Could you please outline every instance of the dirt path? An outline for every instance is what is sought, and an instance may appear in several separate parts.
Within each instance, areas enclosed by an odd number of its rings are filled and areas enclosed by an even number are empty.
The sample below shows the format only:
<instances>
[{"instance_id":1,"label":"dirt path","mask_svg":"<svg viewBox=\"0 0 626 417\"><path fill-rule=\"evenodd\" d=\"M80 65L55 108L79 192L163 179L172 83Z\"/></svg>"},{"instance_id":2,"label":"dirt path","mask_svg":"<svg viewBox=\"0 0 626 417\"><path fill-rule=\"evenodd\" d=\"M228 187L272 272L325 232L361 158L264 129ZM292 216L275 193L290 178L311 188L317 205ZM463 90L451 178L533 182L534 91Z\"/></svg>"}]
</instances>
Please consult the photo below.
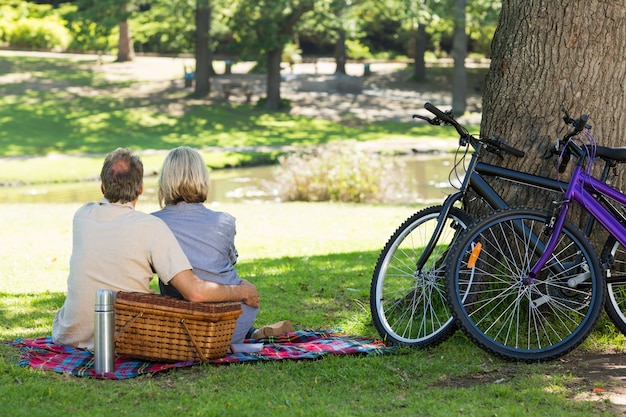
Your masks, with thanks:
<instances>
[{"instance_id":1,"label":"dirt path","mask_svg":"<svg viewBox=\"0 0 626 417\"><path fill-rule=\"evenodd\" d=\"M352 125L357 125L375 121L402 121L411 123L413 114L431 114L423 109L424 103L429 101L444 109L451 108L451 92L441 91L441 85L419 84L407 81L410 74L406 63L369 63L370 76L364 77L364 63L348 63L346 70L348 77L347 82L359 84L363 89L358 93L338 92L331 87L335 66L333 60L321 59L314 63L296 64L293 69L284 68L281 86L281 97L290 100L291 106L290 113L310 117L322 118ZM139 57L131 63L114 63L110 58L103 63L94 65L93 70L104 73L109 80L139 80L143 82L141 89L147 93L175 89L184 89L192 92L192 88L185 89L183 77L184 69L193 67L194 60L187 58L171 58ZM232 66L230 75L224 75L224 61L215 61L214 68L219 75L213 77L209 101L225 102L224 85L245 84L251 93L250 102L254 103L265 94L265 76L249 73L252 63L237 63ZM380 141L363 144L364 147L402 151L415 150L423 152L434 150L450 150L456 146L456 141L436 140L422 141L409 139L398 141ZM461 123L479 125L481 115L479 86L471 85L466 115L459 117ZM241 104L248 100L240 89L227 100L232 103ZM138 93L135 86L132 94ZM330 89L324 89L326 85L331 85Z\"/></svg>"},{"instance_id":2,"label":"dirt path","mask_svg":"<svg viewBox=\"0 0 626 417\"><path fill-rule=\"evenodd\" d=\"M357 94L345 93L330 90L322 91L324 82L333 76L335 65L331 60L320 59L315 63L297 63L291 71L287 66L283 70L283 80L281 84L281 96L291 101L292 113L338 121L347 119L369 121L391 120L410 121L413 114L424 112L423 105L427 100L446 109L451 108L451 93L440 90L440 86L419 84L406 81L410 74L406 64L375 62L369 64L370 75L364 77L364 63L348 63L346 70L350 82L362 83L362 92ZM183 76L185 67L192 68L193 59L176 58L138 57L135 61L128 63L114 63L105 58L103 64L94 66L95 71L103 72L110 80L139 80L154 88L163 87L163 83L173 86L184 88ZM231 75L224 75L224 61L216 61L214 68L219 75L212 78L212 100L223 100L223 85L231 83L246 83L253 93L251 99L253 103L265 94L265 77L261 75L249 74L252 63L237 63L232 66ZM471 93L468 98L468 116L461 121L477 123L480 119L480 96L477 86L470 86ZM230 97L230 101L238 103L245 102L246 98L240 93ZM305 83L310 87L320 84L320 92L302 88Z\"/></svg>"}]
</instances>

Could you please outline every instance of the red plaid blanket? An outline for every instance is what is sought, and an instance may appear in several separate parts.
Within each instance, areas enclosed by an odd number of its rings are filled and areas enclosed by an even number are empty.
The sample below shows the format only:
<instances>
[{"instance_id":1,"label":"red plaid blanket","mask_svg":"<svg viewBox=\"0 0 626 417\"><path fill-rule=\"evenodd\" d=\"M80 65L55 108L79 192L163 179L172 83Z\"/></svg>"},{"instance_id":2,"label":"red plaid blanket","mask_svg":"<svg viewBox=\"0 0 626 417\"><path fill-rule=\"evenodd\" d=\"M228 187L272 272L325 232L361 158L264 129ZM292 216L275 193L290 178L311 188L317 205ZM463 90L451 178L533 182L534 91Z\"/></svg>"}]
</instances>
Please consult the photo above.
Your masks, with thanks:
<instances>
[{"instance_id":1,"label":"red plaid blanket","mask_svg":"<svg viewBox=\"0 0 626 417\"><path fill-rule=\"evenodd\" d=\"M121 357L117 357L115 363L115 371L101 376L95 374L93 353L88 350L53 344L50 337L34 339L18 339L6 343L20 348L21 354L18 365L40 370L47 370L81 376L110 379L126 379L176 368L192 366L199 362L192 361L173 363L158 363ZM383 342L361 337L343 335L332 330L319 330L311 331L302 330L262 340L264 347L257 353L232 353L223 358L210 361L215 364L224 364L248 361L259 361L293 359L316 359L329 354L380 354L392 351L393 347L386 346Z\"/></svg>"}]
</instances>

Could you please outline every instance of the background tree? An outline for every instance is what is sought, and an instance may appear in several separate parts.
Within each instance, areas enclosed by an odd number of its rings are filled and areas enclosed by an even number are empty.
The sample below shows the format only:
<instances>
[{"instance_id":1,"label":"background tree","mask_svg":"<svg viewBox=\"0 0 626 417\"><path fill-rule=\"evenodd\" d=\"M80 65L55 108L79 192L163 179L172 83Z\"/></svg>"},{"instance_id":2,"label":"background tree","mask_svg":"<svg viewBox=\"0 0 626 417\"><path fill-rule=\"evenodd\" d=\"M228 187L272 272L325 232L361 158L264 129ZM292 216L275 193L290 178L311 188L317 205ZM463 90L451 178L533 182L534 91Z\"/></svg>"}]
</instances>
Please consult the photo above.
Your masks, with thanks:
<instances>
[{"instance_id":1,"label":"background tree","mask_svg":"<svg viewBox=\"0 0 626 417\"><path fill-rule=\"evenodd\" d=\"M466 0L466 28L469 39L471 50L478 54L482 54L488 57L490 56L491 42L493 38L494 32L497 25L502 5L502 2L498 0Z\"/></svg>"},{"instance_id":2,"label":"background tree","mask_svg":"<svg viewBox=\"0 0 626 417\"><path fill-rule=\"evenodd\" d=\"M211 65L210 52L210 38L211 16L211 8L209 4L209 0L197 0L196 13L195 12L196 30L195 59L196 60L195 77L195 95L199 97L204 97L209 95L210 91L210 79L211 73L210 69Z\"/></svg>"},{"instance_id":3,"label":"background tree","mask_svg":"<svg viewBox=\"0 0 626 417\"><path fill-rule=\"evenodd\" d=\"M412 79L417 82L424 82L426 78L426 65L425 56L428 40L426 30L427 21L430 16L426 7L426 0L418 1L406 1L406 9L407 20L411 36L409 45L412 46L409 55L412 55L414 60Z\"/></svg>"},{"instance_id":4,"label":"background tree","mask_svg":"<svg viewBox=\"0 0 626 417\"><path fill-rule=\"evenodd\" d=\"M593 132L600 145L611 146L622 145L626 122L626 57L623 52L626 48L626 2L613 0L601 2L573 2L565 0L510 0L503 3L499 24L492 43L492 59L484 90L481 130L486 135L494 134L507 138L510 144L526 151L527 157L520 161L507 158L501 163L535 174L555 176L554 164L539 158L567 129L562 120L561 106L567 108L574 118L584 113L589 114ZM515 205L541 206L543 202L553 200L538 193L522 193L523 188L507 184L496 184L503 195Z\"/></svg>"},{"instance_id":5,"label":"background tree","mask_svg":"<svg viewBox=\"0 0 626 417\"><path fill-rule=\"evenodd\" d=\"M378 0L316 0L313 12L305 14L297 29L299 36L308 39L310 43L315 43L320 49L327 45L331 45L331 52L336 64L335 74L346 74L346 64L349 58L356 59L365 58L362 52L369 53L359 42L364 33L360 25L366 12Z\"/></svg>"},{"instance_id":6,"label":"background tree","mask_svg":"<svg viewBox=\"0 0 626 417\"><path fill-rule=\"evenodd\" d=\"M346 74L346 64L349 57L348 49L346 43L350 39L354 40L358 38L359 28L359 24L361 8L368 1L350 0L333 0L330 4L330 14L334 17L330 20L334 23L335 36L334 37L335 41L334 56L336 63L336 68L335 73L340 74Z\"/></svg>"},{"instance_id":7,"label":"background tree","mask_svg":"<svg viewBox=\"0 0 626 417\"><path fill-rule=\"evenodd\" d=\"M267 78L266 93L266 109L277 110L282 106L280 93L281 75L280 76L283 49L287 43L293 40L295 27L304 13L312 11L316 0L261 0L253 2L243 0L238 3L231 22L231 28L240 48L244 55L255 57L263 56L265 61Z\"/></svg>"},{"instance_id":8,"label":"background tree","mask_svg":"<svg viewBox=\"0 0 626 417\"><path fill-rule=\"evenodd\" d=\"M124 1L119 3L119 19L118 26L119 30L118 47L117 62L122 62L133 61L135 54L130 25L128 21L130 17L131 6L129 2Z\"/></svg>"},{"instance_id":9,"label":"background tree","mask_svg":"<svg viewBox=\"0 0 626 417\"><path fill-rule=\"evenodd\" d=\"M77 24L87 26L86 32L91 24L98 27L101 32L105 37L109 35L116 26L119 30L117 58L116 62L121 62L132 61L134 57L134 50L130 26L128 22L133 12L136 8L132 2L128 0L76 0L75 3L78 8L77 15L81 17L76 20Z\"/></svg>"},{"instance_id":10,"label":"background tree","mask_svg":"<svg viewBox=\"0 0 626 417\"><path fill-rule=\"evenodd\" d=\"M397 32L398 38L402 39L406 45L406 55L414 60L412 71L411 80L417 82L422 82L426 81L426 53L429 48L432 50L432 43L430 34L427 31L427 27L434 28L433 22L439 19L433 10L431 3L438 3L439 0L376 0L376 9L373 13L373 18L378 19L376 16L383 13L391 18L397 19ZM448 30L450 29L444 26L438 26ZM441 35L435 38L440 41Z\"/></svg>"},{"instance_id":11,"label":"background tree","mask_svg":"<svg viewBox=\"0 0 626 417\"><path fill-rule=\"evenodd\" d=\"M455 0L453 9L454 25L452 46L453 68L452 108L458 114L462 114L466 111L467 91L467 71L465 65L465 61L468 49L468 39L466 31L466 0Z\"/></svg>"},{"instance_id":12,"label":"background tree","mask_svg":"<svg viewBox=\"0 0 626 417\"><path fill-rule=\"evenodd\" d=\"M169 54L190 53L194 51L196 39L196 29L195 14L197 6L197 0L157 0L139 7L138 12L132 14L131 23L133 30L133 39L136 52L145 52L161 54ZM173 9L177 13L172 13Z\"/></svg>"}]
</instances>

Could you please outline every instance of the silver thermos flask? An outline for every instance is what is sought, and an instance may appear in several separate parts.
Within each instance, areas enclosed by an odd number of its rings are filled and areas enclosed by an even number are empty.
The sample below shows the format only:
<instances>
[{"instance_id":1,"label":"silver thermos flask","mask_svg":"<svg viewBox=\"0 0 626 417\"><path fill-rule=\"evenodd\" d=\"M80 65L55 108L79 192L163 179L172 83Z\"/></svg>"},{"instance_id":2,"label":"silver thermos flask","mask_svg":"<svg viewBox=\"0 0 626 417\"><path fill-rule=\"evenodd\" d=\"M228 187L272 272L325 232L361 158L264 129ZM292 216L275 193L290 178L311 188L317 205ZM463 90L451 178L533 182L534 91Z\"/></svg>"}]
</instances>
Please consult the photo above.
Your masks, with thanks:
<instances>
[{"instance_id":1,"label":"silver thermos flask","mask_svg":"<svg viewBox=\"0 0 626 417\"><path fill-rule=\"evenodd\" d=\"M95 371L96 375L102 375L109 372L114 372L115 349L114 348L114 331L115 321L114 304L117 293L111 290L97 290L95 298L95 312L94 335L94 353Z\"/></svg>"}]
</instances>

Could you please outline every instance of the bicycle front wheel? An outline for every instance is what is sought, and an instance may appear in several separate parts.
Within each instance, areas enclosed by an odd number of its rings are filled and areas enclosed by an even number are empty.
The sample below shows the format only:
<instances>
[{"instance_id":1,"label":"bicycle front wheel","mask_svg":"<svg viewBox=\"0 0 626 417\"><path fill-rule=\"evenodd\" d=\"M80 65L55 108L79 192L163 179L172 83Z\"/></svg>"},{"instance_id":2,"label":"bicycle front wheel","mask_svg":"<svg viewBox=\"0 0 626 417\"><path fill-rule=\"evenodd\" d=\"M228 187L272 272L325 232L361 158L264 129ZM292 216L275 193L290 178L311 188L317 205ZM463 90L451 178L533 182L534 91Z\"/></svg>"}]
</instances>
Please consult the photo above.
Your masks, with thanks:
<instances>
[{"instance_id":1,"label":"bicycle front wheel","mask_svg":"<svg viewBox=\"0 0 626 417\"><path fill-rule=\"evenodd\" d=\"M423 267L418 269L416 264L430 241L442 211L442 206L434 206L415 213L404 222L391 237L380 254L373 276L370 292L370 308L374 324L381 337L388 343L421 347L433 346L446 340L456 329L445 295L445 262L449 245L470 222L470 217L462 210L452 207L446 218L440 235Z\"/></svg>"},{"instance_id":2,"label":"bicycle front wheel","mask_svg":"<svg viewBox=\"0 0 626 417\"><path fill-rule=\"evenodd\" d=\"M567 353L584 341L598 320L603 304L605 287L597 254L584 234L568 221L560 234L557 246L545 266L536 277L529 279L529 273L543 253L550 234L546 227L552 215L536 209L511 209L499 211L482 219L466 231L451 250L448 266L446 283L450 307L466 335L482 349L503 359L533 362L554 359Z\"/></svg>"}]
</instances>

